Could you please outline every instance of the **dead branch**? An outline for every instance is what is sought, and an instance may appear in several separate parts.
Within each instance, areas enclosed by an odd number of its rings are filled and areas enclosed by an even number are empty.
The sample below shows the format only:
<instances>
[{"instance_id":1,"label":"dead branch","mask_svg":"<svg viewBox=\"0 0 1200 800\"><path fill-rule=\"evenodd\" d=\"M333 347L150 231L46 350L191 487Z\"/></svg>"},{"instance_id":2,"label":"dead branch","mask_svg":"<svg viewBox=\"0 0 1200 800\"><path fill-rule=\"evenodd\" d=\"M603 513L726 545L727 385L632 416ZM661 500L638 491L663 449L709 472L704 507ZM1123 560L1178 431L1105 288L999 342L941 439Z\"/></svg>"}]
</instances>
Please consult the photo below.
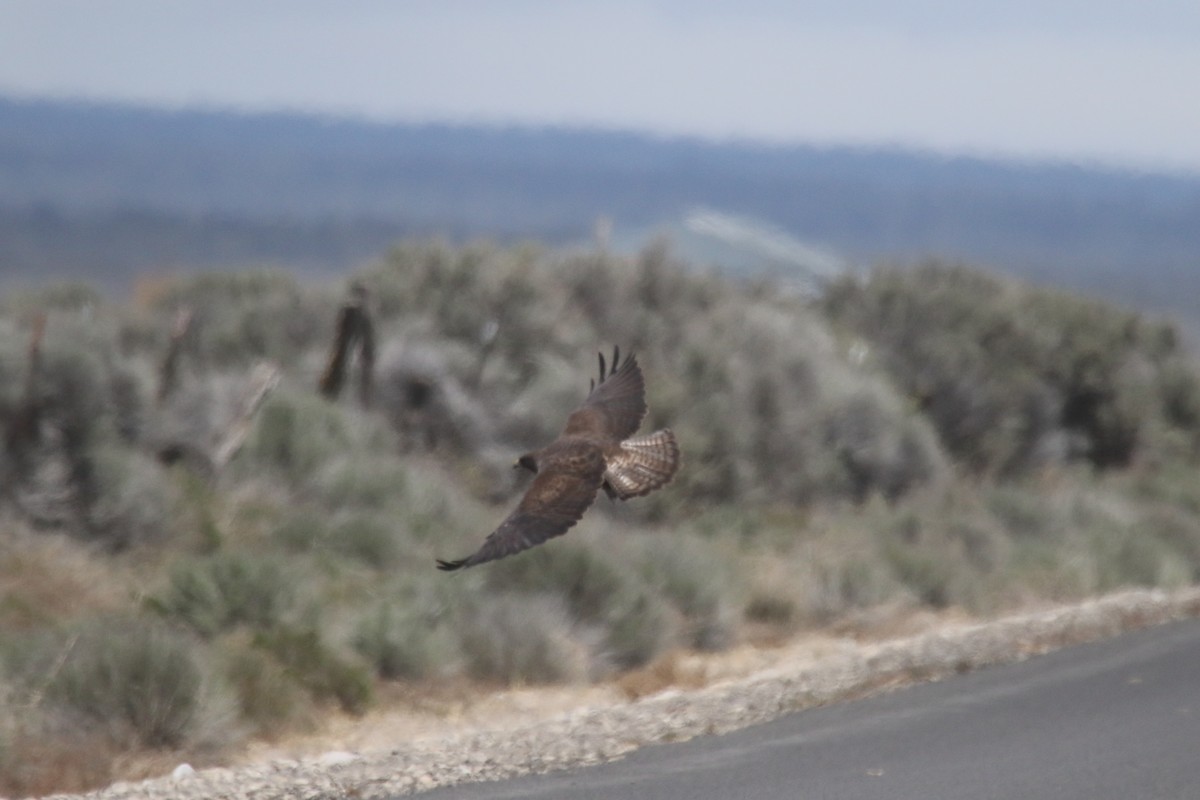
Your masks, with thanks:
<instances>
[{"instance_id":1,"label":"dead branch","mask_svg":"<svg viewBox=\"0 0 1200 800\"><path fill-rule=\"evenodd\" d=\"M34 317L28 350L28 368L23 396L6 425L5 436L5 445L8 452L18 459L31 446L36 443L38 438L41 409L38 396L38 389L41 377L42 366L41 349L47 318L45 312L40 312Z\"/></svg>"},{"instance_id":2,"label":"dead branch","mask_svg":"<svg viewBox=\"0 0 1200 800\"><path fill-rule=\"evenodd\" d=\"M157 401L160 406L173 394L178 385L178 367L184 341L190 329L193 316L192 308L186 306L178 310L170 337L167 351L160 369L160 377Z\"/></svg>"},{"instance_id":3,"label":"dead branch","mask_svg":"<svg viewBox=\"0 0 1200 800\"><path fill-rule=\"evenodd\" d=\"M255 368L251 376L250 386L241 404L238 415L215 449L212 461L214 472L219 473L232 459L241 448L250 432L254 416L263 402L280 380L281 372L278 366L269 362L261 362Z\"/></svg>"},{"instance_id":4,"label":"dead branch","mask_svg":"<svg viewBox=\"0 0 1200 800\"><path fill-rule=\"evenodd\" d=\"M375 358L375 341L373 327L367 307L367 293L364 286L356 284L351 287L351 294L340 310L335 330L335 336L326 368L318 384L318 389L322 395L331 400L338 399L345 384L349 364L353 351L357 346L359 365L359 400L364 407L369 407L372 400Z\"/></svg>"}]
</instances>

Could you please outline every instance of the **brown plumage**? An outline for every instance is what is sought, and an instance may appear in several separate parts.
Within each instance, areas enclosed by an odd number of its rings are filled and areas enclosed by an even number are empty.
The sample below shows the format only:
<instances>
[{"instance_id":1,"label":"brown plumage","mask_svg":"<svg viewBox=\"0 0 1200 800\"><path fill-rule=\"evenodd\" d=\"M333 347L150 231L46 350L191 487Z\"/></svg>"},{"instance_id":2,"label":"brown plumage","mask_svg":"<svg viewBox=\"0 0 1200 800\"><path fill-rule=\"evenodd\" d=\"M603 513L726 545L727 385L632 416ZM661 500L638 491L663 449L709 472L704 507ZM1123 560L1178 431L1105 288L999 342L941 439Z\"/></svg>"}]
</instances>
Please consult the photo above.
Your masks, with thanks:
<instances>
[{"instance_id":1,"label":"brown plumage","mask_svg":"<svg viewBox=\"0 0 1200 800\"><path fill-rule=\"evenodd\" d=\"M585 402L569 416L563 432L548 446L520 457L516 464L537 474L515 510L486 539L480 550L462 560L437 562L441 570L455 570L512 555L565 533L580 520L602 487L610 498L623 500L644 495L668 483L678 468L681 456L673 433L667 428L645 436L633 437L646 414L643 376L634 356L621 363L619 349L615 348L611 366L606 365L603 353L599 355L600 374Z\"/></svg>"}]
</instances>

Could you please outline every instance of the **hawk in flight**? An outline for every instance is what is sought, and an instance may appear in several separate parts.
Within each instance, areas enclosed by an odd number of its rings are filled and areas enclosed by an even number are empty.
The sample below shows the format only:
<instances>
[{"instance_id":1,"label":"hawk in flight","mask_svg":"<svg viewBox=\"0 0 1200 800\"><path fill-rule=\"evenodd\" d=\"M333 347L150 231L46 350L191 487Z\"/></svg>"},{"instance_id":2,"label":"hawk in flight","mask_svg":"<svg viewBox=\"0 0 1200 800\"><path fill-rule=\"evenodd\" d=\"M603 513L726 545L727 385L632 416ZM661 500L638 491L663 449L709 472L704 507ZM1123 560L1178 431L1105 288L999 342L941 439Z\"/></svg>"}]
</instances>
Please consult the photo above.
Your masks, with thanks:
<instances>
[{"instance_id":1,"label":"hawk in flight","mask_svg":"<svg viewBox=\"0 0 1200 800\"><path fill-rule=\"evenodd\" d=\"M671 480L681 460L673 432L667 428L641 437L634 436L646 413L643 376L634 356L620 362L619 348L614 348L611 368L606 365L603 353L599 355L600 376L582 405L569 416L565 428L557 439L542 449L520 456L515 466L524 467L537 475L516 508L485 541L478 551L463 560L437 562L439 569L450 571L509 556L565 533L581 519L601 488L612 499L624 500L648 494Z\"/></svg>"}]
</instances>

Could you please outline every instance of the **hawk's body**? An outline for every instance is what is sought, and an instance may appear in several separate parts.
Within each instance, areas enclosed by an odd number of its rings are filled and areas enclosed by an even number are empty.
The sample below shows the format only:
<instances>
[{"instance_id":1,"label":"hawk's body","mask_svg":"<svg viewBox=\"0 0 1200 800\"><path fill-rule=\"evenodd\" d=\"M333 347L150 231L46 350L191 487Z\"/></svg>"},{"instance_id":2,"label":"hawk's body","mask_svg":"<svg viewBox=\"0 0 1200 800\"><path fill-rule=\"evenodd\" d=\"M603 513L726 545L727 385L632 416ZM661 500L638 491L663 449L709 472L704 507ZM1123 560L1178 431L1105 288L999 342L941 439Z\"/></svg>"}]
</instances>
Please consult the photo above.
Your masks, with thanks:
<instances>
[{"instance_id":1,"label":"hawk's body","mask_svg":"<svg viewBox=\"0 0 1200 800\"><path fill-rule=\"evenodd\" d=\"M537 474L517 507L485 541L482 547L468 558L456 561L438 561L439 569L453 570L512 555L567 532L591 505L601 487L610 498L623 500L647 494L669 482L679 465L679 452L673 433L667 428L646 436L632 438L646 414L643 376L633 356L618 367L619 351L615 350L610 372L606 373L604 358L600 356L600 380L580 407L569 416L565 429L556 440L544 448L522 456L517 463Z\"/></svg>"}]
</instances>

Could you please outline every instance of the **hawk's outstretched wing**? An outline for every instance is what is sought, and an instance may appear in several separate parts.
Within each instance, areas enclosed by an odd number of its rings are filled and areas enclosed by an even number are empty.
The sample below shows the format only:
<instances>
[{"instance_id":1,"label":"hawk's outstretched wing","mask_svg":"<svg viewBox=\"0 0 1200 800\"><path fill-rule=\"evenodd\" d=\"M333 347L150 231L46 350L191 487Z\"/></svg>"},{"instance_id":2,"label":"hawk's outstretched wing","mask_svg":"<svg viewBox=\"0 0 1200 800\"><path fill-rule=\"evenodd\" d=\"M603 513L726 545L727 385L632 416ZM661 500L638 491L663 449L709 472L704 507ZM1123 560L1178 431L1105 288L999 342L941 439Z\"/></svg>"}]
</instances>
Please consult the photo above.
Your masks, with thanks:
<instances>
[{"instance_id":1,"label":"hawk's outstretched wing","mask_svg":"<svg viewBox=\"0 0 1200 800\"><path fill-rule=\"evenodd\" d=\"M505 557L535 546L564 533L578 522L588 507L593 503L602 482L605 469L605 461L599 449L588 445L581 445L568 452L561 453L547 459L517 507L486 539L482 547L470 557L455 561L438 561L439 569L450 571Z\"/></svg>"},{"instance_id":2,"label":"hawk's outstretched wing","mask_svg":"<svg viewBox=\"0 0 1200 800\"><path fill-rule=\"evenodd\" d=\"M603 353L599 356L600 378L584 402L568 419L563 435L581 435L594 437L600 440L619 441L627 438L637 431L647 411L643 376L634 356L629 356L621 364L619 349L614 347L613 360L607 376Z\"/></svg>"}]
</instances>

